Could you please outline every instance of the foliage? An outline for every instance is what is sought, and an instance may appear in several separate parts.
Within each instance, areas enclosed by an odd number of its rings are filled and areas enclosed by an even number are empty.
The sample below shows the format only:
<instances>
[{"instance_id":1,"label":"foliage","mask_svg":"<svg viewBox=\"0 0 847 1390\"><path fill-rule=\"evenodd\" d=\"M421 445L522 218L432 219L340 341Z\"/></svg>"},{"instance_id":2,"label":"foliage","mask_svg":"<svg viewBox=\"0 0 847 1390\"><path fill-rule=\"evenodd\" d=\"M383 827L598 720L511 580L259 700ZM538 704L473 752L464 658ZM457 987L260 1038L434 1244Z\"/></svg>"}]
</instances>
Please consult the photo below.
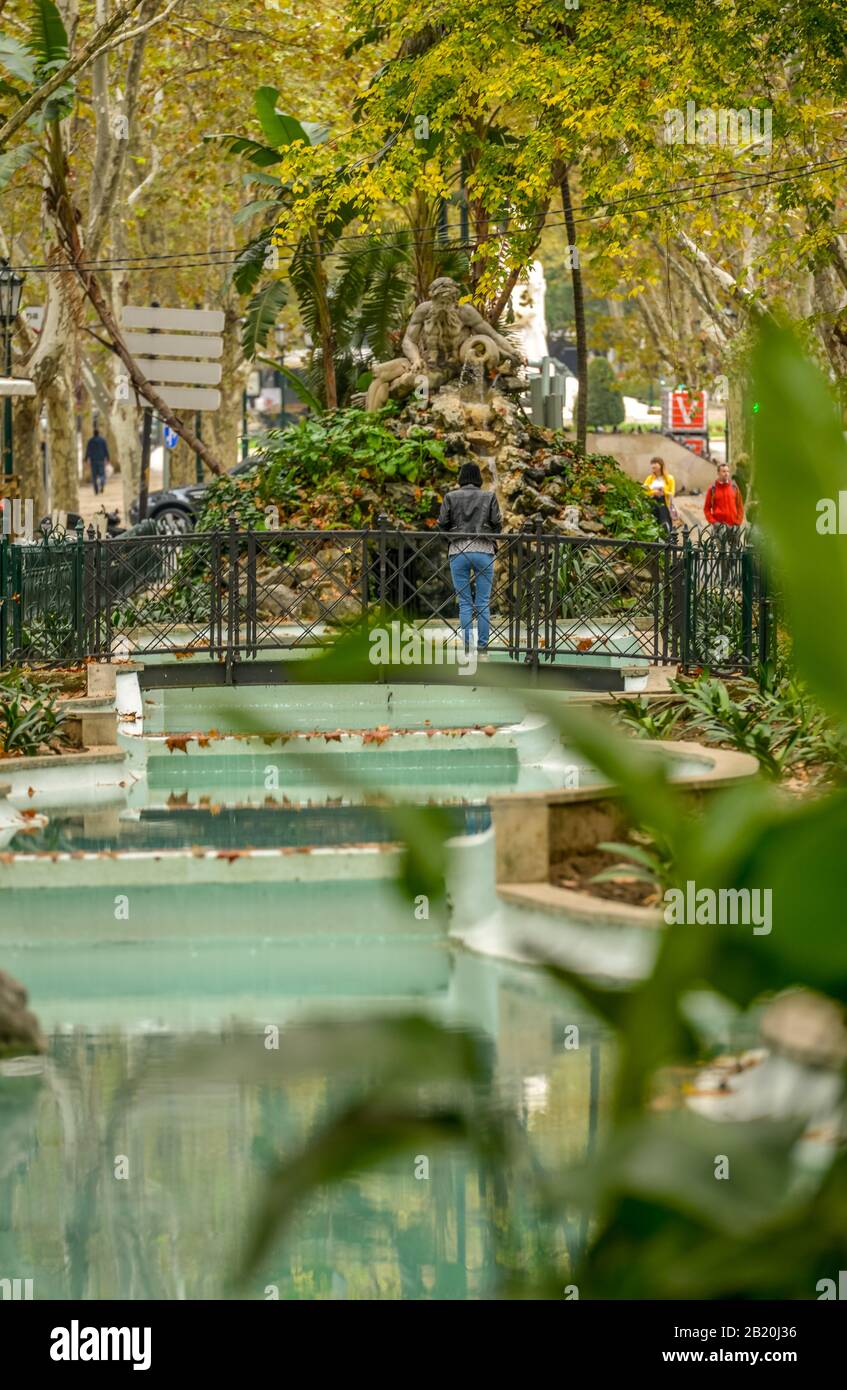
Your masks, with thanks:
<instances>
[{"instance_id":1,"label":"foliage","mask_svg":"<svg viewBox=\"0 0 847 1390\"><path fill-rule=\"evenodd\" d=\"M649 700L642 696L615 698L616 716L621 725L638 737L652 740L675 737L680 717L680 711L675 703L666 703L656 699Z\"/></svg>"},{"instance_id":2,"label":"foliage","mask_svg":"<svg viewBox=\"0 0 847 1390\"><path fill-rule=\"evenodd\" d=\"M308 388L326 409L348 404L372 358L389 358L414 304L420 275L419 230L391 222L378 232L348 233L356 214L352 204L344 203L298 227L298 238L288 262L288 276L296 294L300 320L312 344ZM254 290L245 315L242 344L246 356L254 359L267 342L287 295L285 283L276 277L279 260L275 231L279 217L290 207L295 194L290 183L269 172L292 145L304 150L325 143L326 128L303 123L277 110L277 90L262 86L253 97L267 144L261 145L243 136L230 135L209 136L251 165L260 167L262 197L248 204L239 220L263 213L267 222L241 253L234 275L234 284L243 294ZM437 274L464 275L466 258L449 247L433 246L428 256L430 280ZM271 273L256 289L270 257ZM302 395L299 382L292 381L295 390Z\"/></svg>"},{"instance_id":3,"label":"foliage","mask_svg":"<svg viewBox=\"0 0 847 1390\"><path fill-rule=\"evenodd\" d=\"M353 408L302 421L291 429L268 432L255 469L246 474L214 481L200 523L204 531L226 523L233 509L243 524L267 530L267 508L276 508L280 526L357 528L375 525L380 513L419 527L431 522L444 488L454 485L455 473L439 440L423 427L410 426L404 436L392 425L392 406L376 414Z\"/></svg>"},{"instance_id":4,"label":"foliage","mask_svg":"<svg viewBox=\"0 0 847 1390\"><path fill-rule=\"evenodd\" d=\"M593 883L619 882L623 879L636 879L658 890L663 889L672 883L674 871L668 850L649 840L646 844L612 841L599 843L597 849L608 853L621 855L621 861L602 870L591 879Z\"/></svg>"},{"instance_id":5,"label":"foliage","mask_svg":"<svg viewBox=\"0 0 847 1390\"><path fill-rule=\"evenodd\" d=\"M678 699L665 702L659 699L621 698L616 701L618 720L627 728L644 738L697 738L708 743L724 745L756 757L765 773L779 780L802 767L842 780L847 769L847 735L822 710L808 689L789 666L782 661L776 669L763 672L761 678L739 677L725 680L705 674L670 682Z\"/></svg>"},{"instance_id":6,"label":"foliage","mask_svg":"<svg viewBox=\"0 0 847 1390\"><path fill-rule=\"evenodd\" d=\"M602 1149L583 1167L541 1179L549 1212L574 1202L592 1219L590 1248L575 1270L556 1258L507 1291L561 1298L562 1282L576 1282L581 1297L815 1297L817 1280L837 1272L847 1234L847 1164L840 1154L818 1178L797 1185L796 1152L803 1123L796 1120L714 1123L686 1113L657 1114L650 1103L662 1067L696 1062L703 1046L689 1000L691 989L708 989L738 1009L748 1009L766 995L800 986L847 1000L847 948L840 920L843 845L847 827L847 794L838 790L807 804L787 805L763 780L728 790L695 817L668 779L664 760L612 732L606 721L536 693L532 701L603 776L616 786L635 824L666 850L676 884L692 880L702 889L769 887L777 907L774 931L760 936L731 924L669 926L662 931L652 974L624 988L606 989L557 964L550 972L581 996L619 1036L618 1078ZM756 364L764 408L778 415L785 402L800 412L797 435L780 448L778 428L768 451L768 468L791 482L764 490L763 524L777 552L797 542L797 516L808 516L808 551L817 552L828 540L813 533L817 496L834 494L846 462L844 443L830 450L829 427L796 389L808 372L790 341L769 336ZM404 1094L402 1065L388 1091L379 1077L357 1111L330 1119L292 1160L280 1159L259 1222L262 1247L318 1185L343 1178L386 1152L392 1138L426 1123L426 1109L408 1101L395 1129L384 1121L389 1095ZM799 674L814 692L830 693L832 635L825 605L805 603L806 567L779 570L792 604L806 613L811 627L797 651ZM342 643L314 668L329 680L350 679L357 666ZM736 1182L716 1183L712 1177L715 1153L730 1155ZM467 1143L482 1153L490 1136L468 1112ZM426 808L407 808L407 836L427 818ZM830 595L838 608L847 603L847 581ZM486 678L508 686L509 676L490 671ZM827 561L812 576L815 596ZM258 1251L254 1243L245 1268L253 1269ZM373 1125L363 1117L381 1115L375 1139ZM558 932L552 932L548 949L557 952ZM454 1113L450 1132L462 1124Z\"/></svg>"},{"instance_id":7,"label":"foliage","mask_svg":"<svg viewBox=\"0 0 847 1390\"><path fill-rule=\"evenodd\" d=\"M46 751L56 751L70 742L69 737L64 727L66 715L59 706L57 693L49 684L35 680L31 674L18 668L12 668L0 675L0 747L6 756L31 756Z\"/></svg>"},{"instance_id":8,"label":"foliage","mask_svg":"<svg viewBox=\"0 0 847 1390\"><path fill-rule=\"evenodd\" d=\"M589 428L616 427L625 420L625 411L622 396L616 385L615 378L611 365L604 356L590 358L588 365L588 388L587 421Z\"/></svg>"},{"instance_id":9,"label":"foliage","mask_svg":"<svg viewBox=\"0 0 847 1390\"><path fill-rule=\"evenodd\" d=\"M597 508L606 531L615 538L648 542L660 540L662 536L642 488L627 475L612 456L600 454L577 454L566 435L556 434L553 447L567 453L569 457L567 480L567 505Z\"/></svg>"},{"instance_id":10,"label":"foliage","mask_svg":"<svg viewBox=\"0 0 847 1390\"><path fill-rule=\"evenodd\" d=\"M34 0L29 17L29 27L25 41L0 32L0 67L7 75L0 74L0 123L13 112L6 109L6 100L10 98L15 104L22 105L59 69L65 65L69 55L68 35L58 9L52 0ZM71 109L74 86L68 82L55 90L29 120L30 128L41 133L50 122L66 117ZM7 182L18 169L24 167L35 152L36 146L29 141L18 145L0 155L0 186Z\"/></svg>"}]
</instances>

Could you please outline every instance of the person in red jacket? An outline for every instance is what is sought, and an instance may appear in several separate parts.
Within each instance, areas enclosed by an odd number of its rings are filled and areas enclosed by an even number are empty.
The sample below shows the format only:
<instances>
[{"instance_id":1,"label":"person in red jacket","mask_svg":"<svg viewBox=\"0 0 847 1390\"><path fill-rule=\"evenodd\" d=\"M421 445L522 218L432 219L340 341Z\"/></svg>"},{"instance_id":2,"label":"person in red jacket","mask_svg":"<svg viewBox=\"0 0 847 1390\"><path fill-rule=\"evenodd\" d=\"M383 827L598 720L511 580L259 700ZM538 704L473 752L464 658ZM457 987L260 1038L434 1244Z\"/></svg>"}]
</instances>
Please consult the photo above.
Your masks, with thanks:
<instances>
[{"instance_id":1,"label":"person in red jacket","mask_svg":"<svg viewBox=\"0 0 847 1390\"><path fill-rule=\"evenodd\" d=\"M717 481L708 488L705 498L704 513L708 524L736 527L744 522L744 509L740 489L731 477L728 465L723 464L718 467Z\"/></svg>"}]
</instances>

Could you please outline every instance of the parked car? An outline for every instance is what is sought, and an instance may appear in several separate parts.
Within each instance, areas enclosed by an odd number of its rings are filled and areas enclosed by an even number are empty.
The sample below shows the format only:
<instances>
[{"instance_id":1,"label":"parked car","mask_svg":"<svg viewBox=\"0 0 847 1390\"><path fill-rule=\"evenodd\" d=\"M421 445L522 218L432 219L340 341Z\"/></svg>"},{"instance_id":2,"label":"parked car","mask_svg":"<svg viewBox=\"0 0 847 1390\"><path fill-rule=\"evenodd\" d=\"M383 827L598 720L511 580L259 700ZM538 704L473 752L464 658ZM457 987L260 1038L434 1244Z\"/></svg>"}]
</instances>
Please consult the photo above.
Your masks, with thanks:
<instances>
[{"instance_id":1,"label":"parked car","mask_svg":"<svg viewBox=\"0 0 847 1390\"><path fill-rule=\"evenodd\" d=\"M210 486L210 481L177 486L165 491L152 492L148 496L147 518L160 521L164 529L182 533L194 529L202 512L205 498ZM235 476L248 471L255 466L255 459L240 462L230 471L230 475ZM139 518L139 498L130 505L129 516L131 525L135 525Z\"/></svg>"}]
</instances>

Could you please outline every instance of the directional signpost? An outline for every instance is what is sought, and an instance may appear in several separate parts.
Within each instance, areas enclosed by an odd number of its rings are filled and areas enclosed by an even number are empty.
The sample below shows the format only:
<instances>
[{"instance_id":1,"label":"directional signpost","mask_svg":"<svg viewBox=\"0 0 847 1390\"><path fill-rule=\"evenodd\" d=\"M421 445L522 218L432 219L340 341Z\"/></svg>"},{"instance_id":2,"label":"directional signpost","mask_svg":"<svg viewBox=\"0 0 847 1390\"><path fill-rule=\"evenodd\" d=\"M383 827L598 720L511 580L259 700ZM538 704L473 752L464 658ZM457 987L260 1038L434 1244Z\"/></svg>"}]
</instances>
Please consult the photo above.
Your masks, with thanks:
<instances>
[{"instance_id":1,"label":"directional signpost","mask_svg":"<svg viewBox=\"0 0 847 1390\"><path fill-rule=\"evenodd\" d=\"M151 306L125 306L121 317L125 343L135 359L140 372L151 383L168 406L175 410L192 410L197 414L218 410L221 403L220 392L215 388L220 384L222 372L221 364L213 359L221 358L223 351L224 312L214 310L192 310ZM147 505L152 409L145 406L139 505L139 520L146 519Z\"/></svg>"}]
</instances>

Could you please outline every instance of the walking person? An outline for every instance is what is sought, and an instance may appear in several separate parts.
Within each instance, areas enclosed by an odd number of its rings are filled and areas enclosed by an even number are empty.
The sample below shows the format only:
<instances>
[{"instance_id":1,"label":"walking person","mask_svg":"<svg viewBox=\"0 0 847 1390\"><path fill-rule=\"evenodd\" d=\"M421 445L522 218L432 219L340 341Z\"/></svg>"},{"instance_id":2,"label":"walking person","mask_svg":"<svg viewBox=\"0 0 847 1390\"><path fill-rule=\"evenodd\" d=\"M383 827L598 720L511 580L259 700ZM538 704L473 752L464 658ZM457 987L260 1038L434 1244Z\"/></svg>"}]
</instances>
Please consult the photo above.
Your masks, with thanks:
<instances>
[{"instance_id":1,"label":"walking person","mask_svg":"<svg viewBox=\"0 0 847 1390\"><path fill-rule=\"evenodd\" d=\"M106 483L106 465L110 457L107 443L104 437L100 435L98 427L94 425L92 435L87 444L85 454L85 459L90 465L93 487L95 495L104 492Z\"/></svg>"},{"instance_id":2,"label":"walking person","mask_svg":"<svg viewBox=\"0 0 847 1390\"><path fill-rule=\"evenodd\" d=\"M490 599L494 574L495 541L491 538L502 530L502 519L495 492L483 490L481 470L476 463L467 462L460 468L457 488L444 495L438 522L439 529L447 532L472 533L470 537L450 541L448 552L451 574L459 605L459 622L466 652L470 650L473 610L476 606L478 639L477 649L482 658L487 655L490 636Z\"/></svg>"},{"instance_id":3,"label":"walking person","mask_svg":"<svg viewBox=\"0 0 847 1390\"><path fill-rule=\"evenodd\" d=\"M740 536L740 528L744 520L744 509L740 489L732 478L728 464L721 464L718 469L717 479L707 490L704 503L704 516L713 530L714 539L717 543L717 570L722 586L738 585L740 578L737 562L737 546Z\"/></svg>"},{"instance_id":4,"label":"walking person","mask_svg":"<svg viewBox=\"0 0 847 1390\"><path fill-rule=\"evenodd\" d=\"M673 500L675 493L675 481L673 476L667 472L662 457L656 456L650 460L651 471L645 479L642 486L648 497L657 522L669 536L672 530L675 510Z\"/></svg>"},{"instance_id":5,"label":"walking person","mask_svg":"<svg viewBox=\"0 0 847 1390\"><path fill-rule=\"evenodd\" d=\"M721 527L738 528L744 521L744 508L740 490L737 484L731 477L729 466L722 463L718 468L717 479L706 492L704 503L704 512L706 520L709 524Z\"/></svg>"}]
</instances>

